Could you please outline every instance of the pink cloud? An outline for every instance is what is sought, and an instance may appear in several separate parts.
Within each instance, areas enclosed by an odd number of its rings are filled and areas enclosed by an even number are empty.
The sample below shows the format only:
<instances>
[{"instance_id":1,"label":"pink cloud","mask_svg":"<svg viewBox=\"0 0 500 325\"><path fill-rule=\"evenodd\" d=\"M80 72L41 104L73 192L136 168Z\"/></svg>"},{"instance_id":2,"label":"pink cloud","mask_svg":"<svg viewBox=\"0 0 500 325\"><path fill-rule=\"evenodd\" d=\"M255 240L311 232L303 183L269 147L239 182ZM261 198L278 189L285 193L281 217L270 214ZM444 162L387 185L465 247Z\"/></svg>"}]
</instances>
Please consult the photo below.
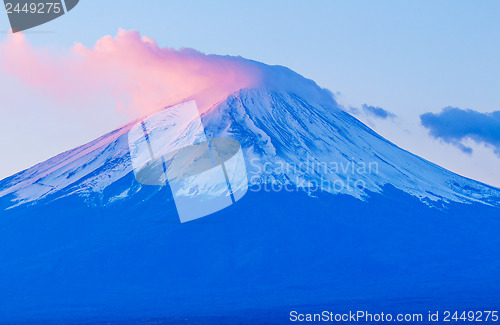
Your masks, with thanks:
<instances>
[{"instance_id":1,"label":"pink cloud","mask_svg":"<svg viewBox=\"0 0 500 325\"><path fill-rule=\"evenodd\" d=\"M32 47L21 33L10 35L7 41L0 45L0 67L4 72L16 76L33 88L38 89L58 100L76 100L95 95L108 95L115 99L118 107L133 115L144 115L187 98L193 98L197 100L199 107L206 109L239 89L256 86L262 77L260 68L251 61L236 57L207 55L192 49L175 50L170 48L160 48L155 41L134 31L119 30L115 37L105 36L97 41L91 49L77 42L72 48L61 51L36 48Z\"/></svg>"}]
</instances>

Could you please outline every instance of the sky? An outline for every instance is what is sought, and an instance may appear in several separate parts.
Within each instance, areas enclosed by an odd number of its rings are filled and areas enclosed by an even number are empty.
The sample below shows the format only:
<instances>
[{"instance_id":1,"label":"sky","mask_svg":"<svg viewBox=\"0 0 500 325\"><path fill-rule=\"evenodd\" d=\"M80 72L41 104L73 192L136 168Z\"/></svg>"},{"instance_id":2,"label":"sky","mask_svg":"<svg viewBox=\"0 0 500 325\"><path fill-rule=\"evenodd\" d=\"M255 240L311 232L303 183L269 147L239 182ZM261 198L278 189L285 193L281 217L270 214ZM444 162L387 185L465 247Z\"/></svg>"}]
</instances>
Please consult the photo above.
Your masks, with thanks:
<instances>
[{"instance_id":1,"label":"sky","mask_svg":"<svg viewBox=\"0 0 500 325\"><path fill-rule=\"evenodd\" d=\"M60 18L25 32L26 42L35 48L65 52L77 42L89 49L105 35L116 35L119 29L134 30L154 40L159 46L177 49L192 48L207 54L236 55L266 63L286 66L334 92L339 103L374 130L400 147L464 176L500 187L500 162L497 114L491 113L500 110L500 22L498 18L500 2L496 1L274 1L150 1L80 0L78 6ZM135 116L118 111L115 98L94 92L88 96L80 96L76 102L69 99L57 99L44 89L31 86L8 73L0 72L0 84L4 89L0 94L0 143L4 158L0 166L0 179L95 138L130 121ZM9 24L5 11L0 17L0 43L7 43ZM458 123L460 127L449 128L450 123ZM476 122L475 126L468 126L470 119Z\"/></svg>"}]
</instances>

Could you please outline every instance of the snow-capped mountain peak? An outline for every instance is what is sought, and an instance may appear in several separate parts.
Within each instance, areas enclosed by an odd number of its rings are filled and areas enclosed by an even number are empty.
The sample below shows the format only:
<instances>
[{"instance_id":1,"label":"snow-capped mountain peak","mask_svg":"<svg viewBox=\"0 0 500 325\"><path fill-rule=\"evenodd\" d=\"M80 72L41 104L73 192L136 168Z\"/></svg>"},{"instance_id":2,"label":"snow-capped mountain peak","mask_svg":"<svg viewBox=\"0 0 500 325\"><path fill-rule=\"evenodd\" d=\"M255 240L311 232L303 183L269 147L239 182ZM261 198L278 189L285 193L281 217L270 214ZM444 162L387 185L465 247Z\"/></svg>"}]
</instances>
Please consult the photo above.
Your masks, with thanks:
<instances>
[{"instance_id":1,"label":"snow-capped mountain peak","mask_svg":"<svg viewBox=\"0 0 500 325\"><path fill-rule=\"evenodd\" d=\"M263 81L259 88L241 89L220 102L202 110L202 120L208 137L228 137L238 140L244 150L250 184L262 190L290 190L301 189L312 193L320 189L335 194L339 193L346 194L362 199L372 192L382 192L387 184L426 201L480 202L495 205L499 204L500 190L457 175L395 146L341 109L329 91L320 88L313 81L306 79L283 67L265 67ZM132 122L87 144L66 152L26 170L0 181L0 196L3 208L11 208L44 200L50 201L72 195L84 197L94 196L99 197L106 188L114 194L99 203L112 204L118 200L125 200L139 191L142 186L130 177L128 187L112 188L115 183L132 173L127 137L128 132L136 122Z\"/></svg>"}]
</instances>

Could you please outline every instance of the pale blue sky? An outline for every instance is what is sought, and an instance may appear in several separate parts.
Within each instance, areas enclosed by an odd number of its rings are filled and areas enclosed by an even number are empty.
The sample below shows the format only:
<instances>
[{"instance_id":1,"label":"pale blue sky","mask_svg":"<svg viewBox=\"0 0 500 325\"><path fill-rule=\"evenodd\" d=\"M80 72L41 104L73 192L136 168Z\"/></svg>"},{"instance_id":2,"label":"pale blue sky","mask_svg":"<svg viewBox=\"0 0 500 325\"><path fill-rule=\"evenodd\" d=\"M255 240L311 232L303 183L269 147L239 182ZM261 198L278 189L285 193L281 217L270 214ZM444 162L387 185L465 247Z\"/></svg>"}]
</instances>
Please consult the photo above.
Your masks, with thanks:
<instances>
[{"instance_id":1,"label":"pale blue sky","mask_svg":"<svg viewBox=\"0 0 500 325\"><path fill-rule=\"evenodd\" d=\"M315 81L321 86L340 93L337 98L345 106L375 105L394 113L399 117L393 120L371 120L366 116L358 117L382 135L404 148L463 175L500 186L500 160L491 149L472 144L475 152L468 156L457 148L430 138L420 123L419 116L426 112L437 112L448 106L473 109L482 112L500 110L500 1L245 1L136 1L80 0L80 4L68 14L26 33L30 43L37 46L70 47L76 40L89 46L106 34L116 35L118 28L133 29L156 40L161 45L175 48L191 47L206 53L238 55L270 64L284 65ZM8 117L0 125L1 144L12 159L0 165L0 178L89 140L118 126L125 121L106 113L98 120L83 111L79 117L56 117L55 103L41 94L30 92L7 76L0 76L0 83L8 88L2 96L1 114ZM13 140L11 131L34 129L38 136L33 139L29 135ZM0 31L10 29L5 11L0 17ZM60 138L59 133L76 128L78 132L74 137ZM49 127L33 126L42 119ZM22 146L32 146L27 153L19 151ZM96 107L114 104L95 102ZM41 118L26 117L33 114Z\"/></svg>"}]
</instances>

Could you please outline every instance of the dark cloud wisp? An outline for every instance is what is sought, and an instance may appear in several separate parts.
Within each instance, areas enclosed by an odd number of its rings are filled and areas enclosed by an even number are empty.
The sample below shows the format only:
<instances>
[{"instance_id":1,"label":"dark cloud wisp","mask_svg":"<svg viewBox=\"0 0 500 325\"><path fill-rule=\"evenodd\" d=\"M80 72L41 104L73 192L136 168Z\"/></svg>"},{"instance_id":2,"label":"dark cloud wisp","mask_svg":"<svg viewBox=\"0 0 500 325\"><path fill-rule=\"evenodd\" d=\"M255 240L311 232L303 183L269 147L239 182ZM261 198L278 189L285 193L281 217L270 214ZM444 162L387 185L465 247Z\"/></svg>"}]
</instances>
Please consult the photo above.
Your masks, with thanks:
<instances>
[{"instance_id":1,"label":"dark cloud wisp","mask_svg":"<svg viewBox=\"0 0 500 325\"><path fill-rule=\"evenodd\" d=\"M380 107L365 105L367 104L362 104L362 109L365 113L374 117L383 119L394 118L396 117L396 115Z\"/></svg>"},{"instance_id":2,"label":"dark cloud wisp","mask_svg":"<svg viewBox=\"0 0 500 325\"><path fill-rule=\"evenodd\" d=\"M496 111L489 113L483 113L469 109L462 109L454 107L447 107L439 113L426 113L420 116L421 124L429 130L431 136L442 140L456 146L466 153L472 153L472 149L462 143L465 139L471 139L478 143L493 147L496 154L500 157L500 111Z\"/></svg>"}]
</instances>

